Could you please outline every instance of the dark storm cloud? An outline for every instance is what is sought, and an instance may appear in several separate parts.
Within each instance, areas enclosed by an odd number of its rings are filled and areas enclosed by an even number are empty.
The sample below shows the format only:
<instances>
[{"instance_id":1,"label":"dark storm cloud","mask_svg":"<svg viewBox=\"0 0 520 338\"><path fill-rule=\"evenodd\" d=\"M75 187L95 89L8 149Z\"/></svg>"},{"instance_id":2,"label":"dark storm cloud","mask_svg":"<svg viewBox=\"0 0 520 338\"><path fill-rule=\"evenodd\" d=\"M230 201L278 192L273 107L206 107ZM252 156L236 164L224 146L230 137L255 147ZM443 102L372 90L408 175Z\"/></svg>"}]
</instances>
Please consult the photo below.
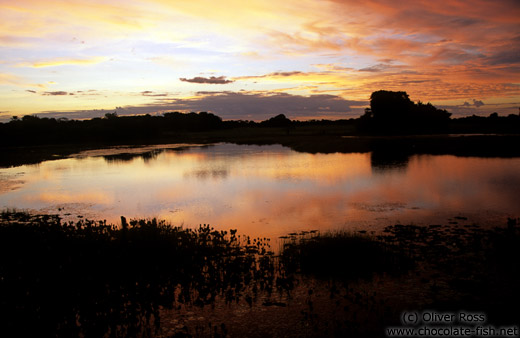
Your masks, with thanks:
<instances>
[{"instance_id":1,"label":"dark storm cloud","mask_svg":"<svg viewBox=\"0 0 520 338\"><path fill-rule=\"evenodd\" d=\"M382 64L379 64L360 69L359 70L359 71L364 72L381 72L387 69L389 67L386 65Z\"/></svg>"},{"instance_id":2,"label":"dark storm cloud","mask_svg":"<svg viewBox=\"0 0 520 338\"><path fill-rule=\"evenodd\" d=\"M151 91L143 91L140 93L144 96L153 97L165 97L168 95L165 93L155 93Z\"/></svg>"},{"instance_id":3,"label":"dark storm cloud","mask_svg":"<svg viewBox=\"0 0 520 338\"><path fill-rule=\"evenodd\" d=\"M520 64L520 36L516 36L508 40L502 41L490 54L485 60L486 64L496 66L496 65L507 66L511 67L511 71L518 72L518 67Z\"/></svg>"},{"instance_id":4,"label":"dark storm cloud","mask_svg":"<svg viewBox=\"0 0 520 338\"><path fill-rule=\"evenodd\" d=\"M215 77L211 77L207 78L203 77L195 77L191 79L184 78L180 78L179 80L185 82L193 83L206 84L226 84L234 82L231 80L227 80L225 76Z\"/></svg>"},{"instance_id":5,"label":"dark storm cloud","mask_svg":"<svg viewBox=\"0 0 520 338\"><path fill-rule=\"evenodd\" d=\"M200 92L196 98L182 99L158 99L156 103L139 106L128 106L111 109L62 112L53 111L43 112L46 117L65 117L73 119L83 119L103 116L107 113L117 112L120 116L128 115L157 114L174 111L192 111L196 112L205 111L213 113L225 119L241 120L253 120L258 121L265 120L279 114L283 114L292 119L317 119L328 118L332 119L356 117L361 114L353 112L352 106L366 105L367 101L356 101L346 100L336 95L320 95L302 96L283 93L256 93L216 91L218 92Z\"/></svg>"},{"instance_id":6,"label":"dark storm cloud","mask_svg":"<svg viewBox=\"0 0 520 338\"><path fill-rule=\"evenodd\" d=\"M475 107L479 107L484 105L484 102L480 100L475 100L474 98L473 103L473 104Z\"/></svg>"},{"instance_id":7,"label":"dark storm cloud","mask_svg":"<svg viewBox=\"0 0 520 338\"><path fill-rule=\"evenodd\" d=\"M279 76L286 77L303 74L301 71L293 71L289 72L276 72L266 75L269 76Z\"/></svg>"},{"instance_id":8,"label":"dark storm cloud","mask_svg":"<svg viewBox=\"0 0 520 338\"><path fill-rule=\"evenodd\" d=\"M465 107L469 107L473 106L478 108L486 104L483 101L479 100L472 99L473 103L472 104L466 101L464 103L462 106Z\"/></svg>"},{"instance_id":9,"label":"dark storm cloud","mask_svg":"<svg viewBox=\"0 0 520 338\"><path fill-rule=\"evenodd\" d=\"M279 71L281 72L274 72L266 74L261 75L247 76L242 76L234 78L237 80L258 79L262 78L279 77L287 77L299 75L308 75L313 73L304 73L300 71L293 71L283 72Z\"/></svg>"},{"instance_id":10,"label":"dark storm cloud","mask_svg":"<svg viewBox=\"0 0 520 338\"><path fill-rule=\"evenodd\" d=\"M284 114L290 118L320 118L332 115L340 115L346 118L345 114L351 111L350 105L358 103L346 100L338 96L330 95L320 95L302 96L283 93L270 94L262 93L251 93L219 92L209 93L205 92L203 96L196 99L182 100L176 100L175 102L191 110L198 111L210 111L220 116L225 119L237 119L264 120L269 118L278 114Z\"/></svg>"},{"instance_id":11,"label":"dark storm cloud","mask_svg":"<svg viewBox=\"0 0 520 338\"><path fill-rule=\"evenodd\" d=\"M53 91L49 92L45 92L41 95L48 96L59 96L68 95L68 92L62 91Z\"/></svg>"}]
</instances>

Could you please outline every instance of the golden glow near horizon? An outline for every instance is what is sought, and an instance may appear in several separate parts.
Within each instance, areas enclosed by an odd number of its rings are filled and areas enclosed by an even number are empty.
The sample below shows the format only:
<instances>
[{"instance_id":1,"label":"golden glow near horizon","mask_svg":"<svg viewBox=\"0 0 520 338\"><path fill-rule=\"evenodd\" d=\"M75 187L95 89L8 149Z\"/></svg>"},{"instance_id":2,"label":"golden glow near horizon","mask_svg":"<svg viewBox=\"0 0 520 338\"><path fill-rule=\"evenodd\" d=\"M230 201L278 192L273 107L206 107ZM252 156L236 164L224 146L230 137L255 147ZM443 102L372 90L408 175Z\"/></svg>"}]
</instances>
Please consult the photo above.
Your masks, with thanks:
<instances>
[{"instance_id":1,"label":"golden glow near horizon","mask_svg":"<svg viewBox=\"0 0 520 338\"><path fill-rule=\"evenodd\" d=\"M168 111L210 111L226 119L262 120L279 113L298 119L355 117L361 115L372 91L383 89L408 91L412 100L428 101L459 116L475 114L486 115L495 111L502 115L517 114L520 100L520 2L512 0L487 1L483 0L434 2L423 0L406 0L398 3L388 0L370 0L361 2L352 0L221 1L111 0L72 1L0 0L0 121L4 122L15 115L35 114L54 117L89 118L116 111L120 114L158 114Z\"/></svg>"}]
</instances>

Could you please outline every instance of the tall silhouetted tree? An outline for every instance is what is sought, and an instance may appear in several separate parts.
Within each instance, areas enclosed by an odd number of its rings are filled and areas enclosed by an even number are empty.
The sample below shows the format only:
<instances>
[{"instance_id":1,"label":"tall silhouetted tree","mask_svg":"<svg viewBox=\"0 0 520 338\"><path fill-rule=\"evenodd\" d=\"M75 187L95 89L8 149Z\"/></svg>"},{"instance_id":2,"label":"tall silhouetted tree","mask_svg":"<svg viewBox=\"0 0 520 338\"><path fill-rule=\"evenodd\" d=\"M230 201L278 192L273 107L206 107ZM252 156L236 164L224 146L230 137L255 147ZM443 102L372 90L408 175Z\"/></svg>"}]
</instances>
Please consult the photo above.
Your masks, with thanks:
<instances>
[{"instance_id":1,"label":"tall silhouetted tree","mask_svg":"<svg viewBox=\"0 0 520 338\"><path fill-rule=\"evenodd\" d=\"M370 99L370 107L373 117L376 121L387 122L392 122L400 120L404 120L408 118L412 109L413 109L414 103L409 98L408 94L403 91L396 92L381 90L372 93Z\"/></svg>"},{"instance_id":2,"label":"tall silhouetted tree","mask_svg":"<svg viewBox=\"0 0 520 338\"><path fill-rule=\"evenodd\" d=\"M267 120L262 122L261 124L265 126L272 127L288 127L290 126L292 121L289 119L283 114L280 114Z\"/></svg>"},{"instance_id":3,"label":"tall silhouetted tree","mask_svg":"<svg viewBox=\"0 0 520 338\"><path fill-rule=\"evenodd\" d=\"M106 113L104 117L107 119L114 119L118 117L118 116L117 112L113 112L115 113Z\"/></svg>"},{"instance_id":4,"label":"tall silhouetted tree","mask_svg":"<svg viewBox=\"0 0 520 338\"><path fill-rule=\"evenodd\" d=\"M429 103L425 104L419 101L417 104L411 101L407 93L403 91L389 91L381 90L372 93L370 99L370 109L366 109L361 119L361 126L365 129L373 132L389 134L402 133L413 133L436 132L444 131L447 127L449 120L451 114L444 110L438 109Z\"/></svg>"}]
</instances>

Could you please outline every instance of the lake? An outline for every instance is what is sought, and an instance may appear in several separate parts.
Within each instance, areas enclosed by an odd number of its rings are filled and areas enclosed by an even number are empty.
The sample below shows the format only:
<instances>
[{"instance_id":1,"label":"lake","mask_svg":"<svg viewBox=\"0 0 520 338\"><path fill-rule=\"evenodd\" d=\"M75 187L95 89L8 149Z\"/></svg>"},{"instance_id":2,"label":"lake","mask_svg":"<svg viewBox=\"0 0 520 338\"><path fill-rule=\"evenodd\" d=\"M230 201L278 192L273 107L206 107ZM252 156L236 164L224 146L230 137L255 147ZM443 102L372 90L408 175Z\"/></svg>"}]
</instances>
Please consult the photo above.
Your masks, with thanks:
<instances>
[{"instance_id":1,"label":"lake","mask_svg":"<svg viewBox=\"0 0 520 338\"><path fill-rule=\"evenodd\" d=\"M81 152L64 159L0 169L0 208L15 208L37 213L58 213L68 220L79 218L102 219L119 224L121 215L131 218L160 218L185 227L196 227L200 224L209 224L218 229L238 229L239 233L272 238L303 230L333 230L340 229L376 231L394 223L433 224L477 223L483 225L504 225L509 217L519 217L520 175L520 158L493 158L459 157L448 155L417 155L401 158L390 158L372 153L354 153L314 154L297 152L281 146L259 146L222 143L204 146L162 145L143 147L117 147Z\"/></svg>"}]
</instances>

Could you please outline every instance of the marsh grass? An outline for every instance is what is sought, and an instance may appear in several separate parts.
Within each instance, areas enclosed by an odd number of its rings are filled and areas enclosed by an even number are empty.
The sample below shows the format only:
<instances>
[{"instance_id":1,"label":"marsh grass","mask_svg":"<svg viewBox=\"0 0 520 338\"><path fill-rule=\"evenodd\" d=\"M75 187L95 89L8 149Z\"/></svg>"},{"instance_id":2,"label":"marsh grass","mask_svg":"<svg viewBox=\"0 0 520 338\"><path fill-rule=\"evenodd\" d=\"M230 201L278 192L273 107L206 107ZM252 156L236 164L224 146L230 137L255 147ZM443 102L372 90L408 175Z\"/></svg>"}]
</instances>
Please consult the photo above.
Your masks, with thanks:
<instances>
[{"instance_id":1,"label":"marsh grass","mask_svg":"<svg viewBox=\"0 0 520 338\"><path fill-rule=\"evenodd\" d=\"M172 308L187 304L202 307L213 302L217 296L230 303L247 293L253 295L260 290L271 288L274 278L265 266L270 256L267 241L238 236L236 231L217 231L205 225L193 230L174 227L158 220L133 220L121 227L87 220L64 223L56 216L40 215L36 216L13 211L2 213L0 232L0 317L3 323L2 333L10 337L25 336L95 337L110 336L114 337L153 336L160 326L159 308Z\"/></svg>"},{"instance_id":2,"label":"marsh grass","mask_svg":"<svg viewBox=\"0 0 520 338\"><path fill-rule=\"evenodd\" d=\"M334 279L342 281L350 281L360 279L370 279L375 274L385 274L396 275L407 271L413 267L413 260L397 246L389 242L378 240L371 236L365 234L341 231L322 233L303 233L283 238L281 254L281 262L290 273L300 273L313 276L322 279Z\"/></svg>"},{"instance_id":3,"label":"marsh grass","mask_svg":"<svg viewBox=\"0 0 520 338\"><path fill-rule=\"evenodd\" d=\"M0 335L11 337L208 337L281 335L296 337L346 336L367 337L384 336L384 327L399 324L399 315L404 309L471 310L485 312L491 324L517 325L520 275L520 232L517 219L509 219L507 227L484 229L472 224L418 226L414 225L392 225L379 234L308 231L286 235L276 256L271 250L268 239L239 235L236 230L217 231L205 224L194 230L176 227L155 219L122 221L121 225L110 225L103 221L62 222L58 216L30 214L6 209L0 216L0 316L2 323Z\"/></svg>"},{"instance_id":4,"label":"marsh grass","mask_svg":"<svg viewBox=\"0 0 520 338\"><path fill-rule=\"evenodd\" d=\"M520 280L520 236L519 219L509 219L506 227L484 228L474 224L457 224L420 226L398 224L386 227L382 233L369 235L364 232L328 232L323 234L307 232L285 236L281 251L281 263L288 271L322 281L320 288L311 285L302 316L316 334L310 336L331 336L384 337L384 327L401 325L399 317L402 311L432 309L442 312L472 311L485 314L488 322L494 325L518 325L520 294L518 287Z\"/></svg>"}]
</instances>

